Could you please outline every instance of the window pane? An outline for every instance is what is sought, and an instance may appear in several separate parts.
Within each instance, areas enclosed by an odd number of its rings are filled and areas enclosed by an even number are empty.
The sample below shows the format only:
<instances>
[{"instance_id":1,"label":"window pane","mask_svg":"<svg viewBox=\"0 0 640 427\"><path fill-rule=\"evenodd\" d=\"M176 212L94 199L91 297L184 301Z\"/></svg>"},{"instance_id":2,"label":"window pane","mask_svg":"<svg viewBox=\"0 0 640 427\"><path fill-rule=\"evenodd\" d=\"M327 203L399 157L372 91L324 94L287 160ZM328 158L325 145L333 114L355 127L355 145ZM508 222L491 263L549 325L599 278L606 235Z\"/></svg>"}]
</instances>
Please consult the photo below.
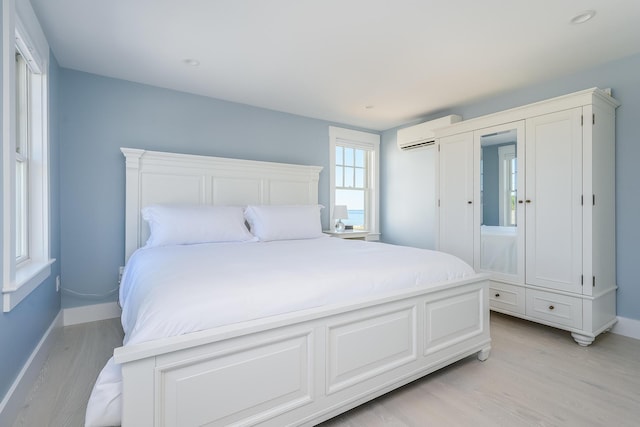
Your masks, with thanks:
<instances>
[{"instance_id":1,"label":"window pane","mask_svg":"<svg viewBox=\"0 0 640 427\"><path fill-rule=\"evenodd\" d=\"M354 168L352 167L345 167L344 170L344 187L348 187L349 188L354 186Z\"/></svg>"},{"instance_id":2,"label":"window pane","mask_svg":"<svg viewBox=\"0 0 640 427\"><path fill-rule=\"evenodd\" d=\"M344 176L343 169L345 169L341 166L336 166L336 170L335 177L336 182L335 183L336 187L343 187L344 185Z\"/></svg>"},{"instance_id":3,"label":"window pane","mask_svg":"<svg viewBox=\"0 0 640 427\"><path fill-rule=\"evenodd\" d=\"M345 146L344 151L344 162L345 166L353 166L354 164L354 156L355 158L354 151L356 151L352 148L346 148Z\"/></svg>"},{"instance_id":4,"label":"window pane","mask_svg":"<svg viewBox=\"0 0 640 427\"><path fill-rule=\"evenodd\" d=\"M345 205L347 206L349 218L342 221L347 225L353 225L354 229L366 229L365 196L365 191L361 190L336 190L336 205Z\"/></svg>"},{"instance_id":5,"label":"window pane","mask_svg":"<svg viewBox=\"0 0 640 427\"><path fill-rule=\"evenodd\" d=\"M360 168L356 168L355 171L355 187L358 188L364 188L365 186L365 176L364 169Z\"/></svg>"},{"instance_id":6,"label":"window pane","mask_svg":"<svg viewBox=\"0 0 640 427\"><path fill-rule=\"evenodd\" d=\"M25 59L18 53L16 53L16 152L25 156L28 142L28 128L29 124L28 109L28 93L29 71Z\"/></svg>"},{"instance_id":7,"label":"window pane","mask_svg":"<svg viewBox=\"0 0 640 427\"><path fill-rule=\"evenodd\" d=\"M355 152L355 166L364 168L365 166L365 152L364 150L356 149Z\"/></svg>"},{"instance_id":8,"label":"window pane","mask_svg":"<svg viewBox=\"0 0 640 427\"><path fill-rule=\"evenodd\" d=\"M16 209L16 260L21 261L28 258L28 232L27 177L27 163L22 161L16 161L16 201L15 205Z\"/></svg>"},{"instance_id":9,"label":"window pane","mask_svg":"<svg viewBox=\"0 0 640 427\"><path fill-rule=\"evenodd\" d=\"M344 151L343 147L339 146L336 146L336 165L342 165L344 164L344 160L343 151Z\"/></svg>"},{"instance_id":10,"label":"window pane","mask_svg":"<svg viewBox=\"0 0 640 427\"><path fill-rule=\"evenodd\" d=\"M29 258L29 247L28 243L29 229L29 181L28 177L29 169L29 131L30 127L29 104L29 88L31 71L23 57L20 53L16 53L16 159L16 192L15 197L16 231L16 259L18 263Z\"/></svg>"}]
</instances>

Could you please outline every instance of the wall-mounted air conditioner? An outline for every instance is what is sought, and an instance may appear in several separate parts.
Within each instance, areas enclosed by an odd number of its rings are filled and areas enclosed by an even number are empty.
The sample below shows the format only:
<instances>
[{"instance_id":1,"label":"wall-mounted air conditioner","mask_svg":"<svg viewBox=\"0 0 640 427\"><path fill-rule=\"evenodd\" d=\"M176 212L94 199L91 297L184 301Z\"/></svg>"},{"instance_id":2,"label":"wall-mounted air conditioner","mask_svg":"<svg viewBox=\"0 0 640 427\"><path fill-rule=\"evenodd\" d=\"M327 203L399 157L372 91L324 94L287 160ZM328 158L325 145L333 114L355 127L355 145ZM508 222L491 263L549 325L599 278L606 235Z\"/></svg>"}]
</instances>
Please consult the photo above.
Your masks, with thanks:
<instances>
[{"instance_id":1,"label":"wall-mounted air conditioner","mask_svg":"<svg viewBox=\"0 0 640 427\"><path fill-rule=\"evenodd\" d=\"M397 130L397 144L400 149L405 150L417 148L432 145L435 141L434 130L440 128L462 121L462 117L458 115L450 115Z\"/></svg>"}]
</instances>

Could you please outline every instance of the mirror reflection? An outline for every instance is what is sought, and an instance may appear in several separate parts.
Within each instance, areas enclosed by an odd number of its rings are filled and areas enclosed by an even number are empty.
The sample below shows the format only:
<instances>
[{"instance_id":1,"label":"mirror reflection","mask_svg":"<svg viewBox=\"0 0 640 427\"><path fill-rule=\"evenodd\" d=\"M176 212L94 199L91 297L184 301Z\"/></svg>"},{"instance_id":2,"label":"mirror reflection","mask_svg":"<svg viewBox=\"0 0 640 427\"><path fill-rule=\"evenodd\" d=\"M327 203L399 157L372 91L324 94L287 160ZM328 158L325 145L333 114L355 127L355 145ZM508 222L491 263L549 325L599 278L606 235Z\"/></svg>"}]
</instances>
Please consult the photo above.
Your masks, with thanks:
<instances>
[{"instance_id":1,"label":"mirror reflection","mask_svg":"<svg viewBox=\"0 0 640 427\"><path fill-rule=\"evenodd\" d=\"M481 136L481 183L480 187L481 195L481 269L510 274L517 274L517 223L516 219L517 201L517 133L515 129L507 131L494 133Z\"/></svg>"}]
</instances>

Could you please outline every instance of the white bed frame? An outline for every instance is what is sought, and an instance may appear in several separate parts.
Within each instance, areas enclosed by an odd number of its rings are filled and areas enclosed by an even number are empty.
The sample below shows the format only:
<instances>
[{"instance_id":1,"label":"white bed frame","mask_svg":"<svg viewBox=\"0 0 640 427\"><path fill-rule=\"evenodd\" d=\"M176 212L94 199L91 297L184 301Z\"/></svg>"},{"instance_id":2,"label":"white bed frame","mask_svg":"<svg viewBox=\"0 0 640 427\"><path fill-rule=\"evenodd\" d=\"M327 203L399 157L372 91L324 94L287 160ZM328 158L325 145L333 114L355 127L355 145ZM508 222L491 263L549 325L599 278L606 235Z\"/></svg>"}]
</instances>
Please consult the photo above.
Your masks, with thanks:
<instances>
[{"instance_id":1,"label":"white bed frame","mask_svg":"<svg viewBox=\"0 0 640 427\"><path fill-rule=\"evenodd\" d=\"M314 425L465 357L477 353L478 360L486 360L490 351L488 285L487 275L478 275L467 279L447 282L427 289L418 288L331 306L315 308L115 349L115 361L121 365L123 377L123 426L268 425ZM147 239L148 231L140 216L140 209L148 204L175 202L235 205L258 204L317 204L320 167L282 164L156 152L122 148L126 161L126 259Z\"/></svg>"}]
</instances>

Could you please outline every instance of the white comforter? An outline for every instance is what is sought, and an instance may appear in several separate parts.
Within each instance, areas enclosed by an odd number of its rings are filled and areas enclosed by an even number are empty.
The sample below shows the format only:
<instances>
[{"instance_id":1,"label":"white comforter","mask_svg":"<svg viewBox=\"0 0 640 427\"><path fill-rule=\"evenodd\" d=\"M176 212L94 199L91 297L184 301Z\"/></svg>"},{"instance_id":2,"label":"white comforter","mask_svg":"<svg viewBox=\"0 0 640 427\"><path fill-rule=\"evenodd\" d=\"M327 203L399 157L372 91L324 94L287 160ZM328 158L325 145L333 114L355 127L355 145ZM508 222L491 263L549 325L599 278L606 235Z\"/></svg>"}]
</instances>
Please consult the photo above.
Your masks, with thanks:
<instances>
[{"instance_id":1,"label":"white comforter","mask_svg":"<svg viewBox=\"0 0 640 427\"><path fill-rule=\"evenodd\" d=\"M138 250L129 260L121 285L122 324L125 333L124 346L244 321L380 294L396 289L407 288L474 275L473 269L458 258L440 252L383 244L324 237L319 239L248 243L224 243L160 247ZM121 403L121 376L119 366L110 359L98 378L87 407L86 426L120 425Z\"/></svg>"},{"instance_id":2,"label":"white comforter","mask_svg":"<svg viewBox=\"0 0 640 427\"><path fill-rule=\"evenodd\" d=\"M517 274L517 227L495 226L489 226L483 225L481 228L481 269L491 271L509 274Z\"/></svg>"}]
</instances>

